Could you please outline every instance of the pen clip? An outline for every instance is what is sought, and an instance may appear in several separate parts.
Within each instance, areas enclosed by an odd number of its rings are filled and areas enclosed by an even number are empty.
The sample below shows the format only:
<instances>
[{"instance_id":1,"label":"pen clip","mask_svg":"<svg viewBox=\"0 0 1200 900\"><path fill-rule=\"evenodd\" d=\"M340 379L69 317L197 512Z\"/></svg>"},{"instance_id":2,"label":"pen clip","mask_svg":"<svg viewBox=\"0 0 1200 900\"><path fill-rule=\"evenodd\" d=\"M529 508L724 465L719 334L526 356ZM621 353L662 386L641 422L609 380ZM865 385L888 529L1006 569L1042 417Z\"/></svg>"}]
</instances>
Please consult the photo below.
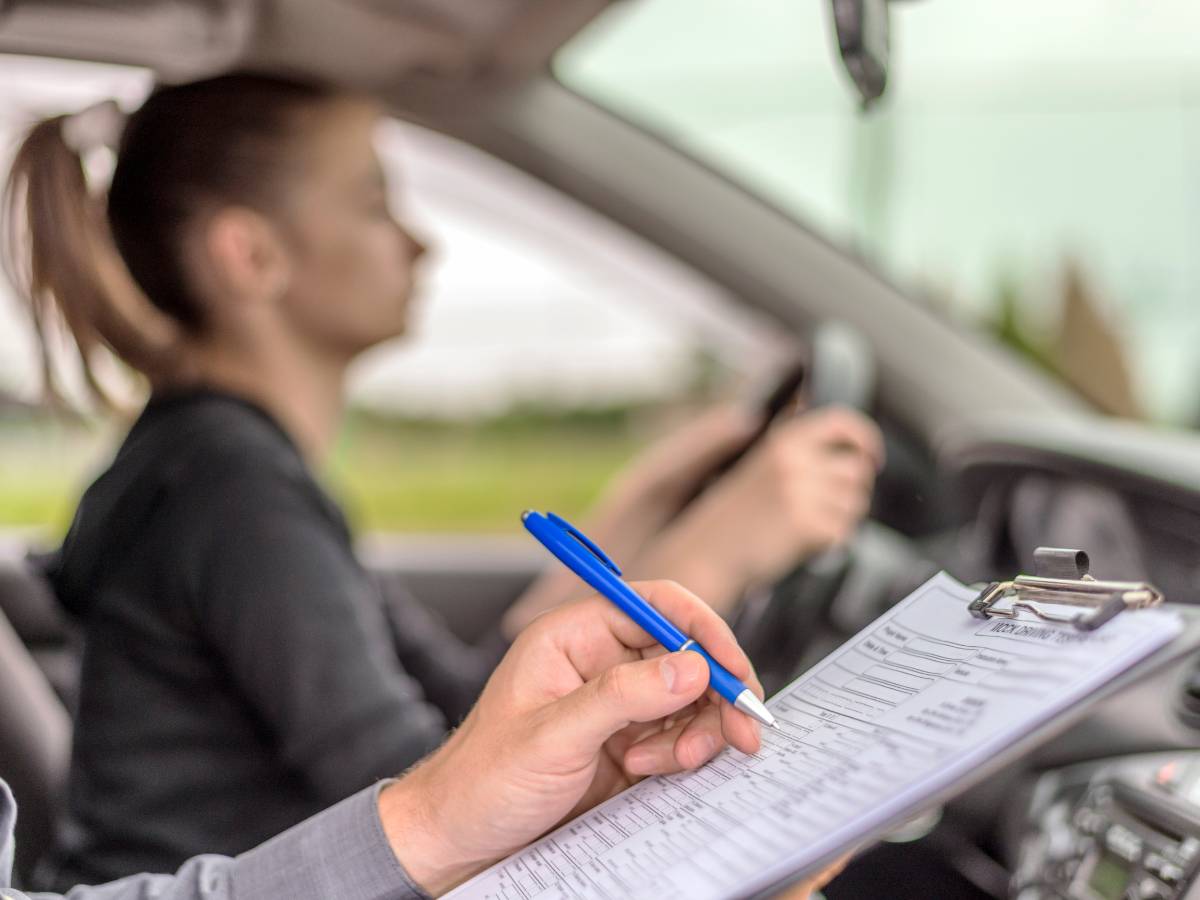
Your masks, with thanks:
<instances>
[{"instance_id":1,"label":"pen clip","mask_svg":"<svg viewBox=\"0 0 1200 900\"><path fill-rule=\"evenodd\" d=\"M573 525L562 517L552 512L546 512L546 518L550 521L564 530L590 551L596 558L616 575L621 576L621 569L606 555L604 551Z\"/></svg>"}]
</instances>

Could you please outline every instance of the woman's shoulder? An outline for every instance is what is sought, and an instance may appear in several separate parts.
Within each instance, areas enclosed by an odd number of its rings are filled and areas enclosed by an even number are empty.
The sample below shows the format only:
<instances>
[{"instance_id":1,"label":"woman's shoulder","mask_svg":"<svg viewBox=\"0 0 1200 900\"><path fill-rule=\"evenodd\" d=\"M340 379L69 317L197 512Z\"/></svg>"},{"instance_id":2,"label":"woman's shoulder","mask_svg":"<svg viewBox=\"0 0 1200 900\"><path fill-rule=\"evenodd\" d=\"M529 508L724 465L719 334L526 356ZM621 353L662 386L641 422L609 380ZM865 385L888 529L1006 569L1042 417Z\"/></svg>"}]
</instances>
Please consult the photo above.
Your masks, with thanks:
<instances>
[{"instance_id":1,"label":"woman's shoulder","mask_svg":"<svg viewBox=\"0 0 1200 900\"><path fill-rule=\"evenodd\" d=\"M345 526L339 510L316 483L294 446L278 426L251 405L223 395L207 393L152 400L133 427L112 463L85 491L59 556L61 561L53 575L61 599L70 607L84 605L115 560L129 558L131 547L152 545L163 554L162 565L172 563L165 556L192 554L192 548L224 530L254 527L267 516L309 519L341 540Z\"/></svg>"},{"instance_id":2,"label":"woman's shoulder","mask_svg":"<svg viewBox=\"0 0 1200 900\"><path fill-rule=\"evenodd\" d=\"M158 463L167 471L200 465L233 474L250 469L263 473L273 470L282 475L298 477L308 474L304 462L292 440L270 415L251 402L231 394L209 390L195 390L152 398L126 438L114 464Z\"/></svg>"},{"instance_id":3,"label":"woman's shoulder","mask_svg":"<svg viewBox=\"0 0 1200 900\"><path fill-rule=\"evenodd\" d=\"M161 499L169 502L175 514L195 518L202 527L219 526L231 514L251 511L322 517L342 525L342 514L317 481L292 439L272 417L250 402L231 395L209 391L151 401L125 445L136 455L154 460Z\"/></svg>"}]
</instances>

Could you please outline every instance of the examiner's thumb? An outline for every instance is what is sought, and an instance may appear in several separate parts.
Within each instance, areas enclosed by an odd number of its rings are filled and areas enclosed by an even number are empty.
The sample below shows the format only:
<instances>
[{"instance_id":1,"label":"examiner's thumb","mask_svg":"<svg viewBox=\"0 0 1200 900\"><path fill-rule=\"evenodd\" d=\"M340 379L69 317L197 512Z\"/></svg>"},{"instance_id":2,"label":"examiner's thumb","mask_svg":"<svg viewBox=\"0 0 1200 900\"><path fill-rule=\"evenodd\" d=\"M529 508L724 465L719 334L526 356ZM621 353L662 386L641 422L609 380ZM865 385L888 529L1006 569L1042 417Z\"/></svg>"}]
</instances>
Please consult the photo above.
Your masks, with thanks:
<instances>
[{"instance_id":1,"label":"examiner's thumb","mask_svg":"<svg viewBox=\"0 0 1200 900\"><path fill-rule=\"evenodd\" d=\"M682 651L615 666L554 703L553 726L558 736L577 748L597 749L612 735L634 722L650 722L673 714L696 700L704 693L709 681L709 668L703 657L692 651Z\"/></svg>"}]
</instances>

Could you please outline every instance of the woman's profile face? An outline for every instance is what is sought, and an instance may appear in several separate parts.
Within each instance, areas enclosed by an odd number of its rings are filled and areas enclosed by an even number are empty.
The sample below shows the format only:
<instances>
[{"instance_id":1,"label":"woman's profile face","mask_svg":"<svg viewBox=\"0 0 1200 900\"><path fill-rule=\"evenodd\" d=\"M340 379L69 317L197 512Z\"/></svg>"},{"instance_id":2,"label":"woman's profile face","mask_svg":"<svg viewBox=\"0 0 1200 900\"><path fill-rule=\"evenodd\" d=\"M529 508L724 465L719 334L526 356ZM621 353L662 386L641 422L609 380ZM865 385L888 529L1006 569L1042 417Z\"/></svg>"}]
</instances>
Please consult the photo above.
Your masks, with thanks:
<instances>
[{"instance_id":1,"label":"woman's profile face","mask_svg":"<svg viewBox=\"0 0 1200 900\"><path fill-rule=\"evenodd\" d=\"M347 99L315 112L298 155L298 174L284 203L281 224L292 256L291 275L282 301L284 318L300 338L320 350L351 356L377 343L404 333L419 260L426 249L394 218L389 208L386 181L373 143L381 112L367 101Z\"/></svg>"}]
</instances>

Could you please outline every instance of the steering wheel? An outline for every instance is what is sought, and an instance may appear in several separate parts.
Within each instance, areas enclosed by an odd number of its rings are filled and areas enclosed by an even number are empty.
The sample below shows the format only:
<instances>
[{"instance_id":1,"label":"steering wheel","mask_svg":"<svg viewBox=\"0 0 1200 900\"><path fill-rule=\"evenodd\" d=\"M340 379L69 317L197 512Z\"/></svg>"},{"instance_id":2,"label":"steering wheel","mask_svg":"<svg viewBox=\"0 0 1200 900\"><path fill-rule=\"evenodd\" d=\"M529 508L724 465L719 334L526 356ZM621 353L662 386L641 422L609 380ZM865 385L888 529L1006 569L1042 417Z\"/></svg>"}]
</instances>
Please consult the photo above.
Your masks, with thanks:
<instances>
[{"instance_id":1,"label":"steering wheel","mask_svg":"<svg viewBox=\"0 0 1200 900\"><path fill-rule=\"evenodd\" d=\"M844 632L833 622L833 610L851 578L857 554L855 545L832 550L803 562L769 588L752 590L741 601L732 626L754 662L768 694L787 683L811 656ZM876 366L873 351L859 332L844 323L832 321L820 324L812 333L806 407L811 408L833 404L867 410L874 395ZM817 639L824 633L826 640Z\"/></svg>"}]
</instances>

